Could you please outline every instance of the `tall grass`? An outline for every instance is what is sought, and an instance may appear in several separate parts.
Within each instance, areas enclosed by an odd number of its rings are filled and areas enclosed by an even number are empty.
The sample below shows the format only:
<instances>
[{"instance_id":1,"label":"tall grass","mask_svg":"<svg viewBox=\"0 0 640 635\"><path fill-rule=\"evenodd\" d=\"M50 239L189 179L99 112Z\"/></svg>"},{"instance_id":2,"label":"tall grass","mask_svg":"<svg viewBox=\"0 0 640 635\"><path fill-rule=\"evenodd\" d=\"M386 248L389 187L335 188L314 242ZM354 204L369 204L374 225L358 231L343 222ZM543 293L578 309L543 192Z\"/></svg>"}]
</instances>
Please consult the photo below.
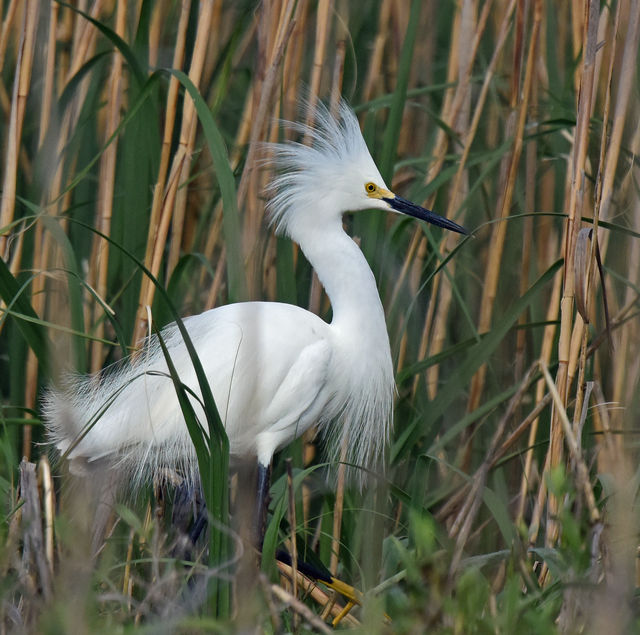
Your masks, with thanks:
<instances>
[{"instance_id":1,"label":"tall grass","mask_svg":"<svg viewBox=\"0 0 640 635\"><path fill-rule=\"evenodd\" d=\"M455 3L384 0L357 2L88 1L6 0L0 4L1 199L0 210L0 482L5 503L0 526L1 629L102 630L140 625L188 630L305 628L338 613L325 592L279 578L271 554L298 536L300 560L317 555L341 579L369 592L344 621L370 630L473 632L629 632L640 626L635 603L638 483L640 200L635 159L640 146L637 68L640 10L636 2L467 0ZM226 517L225 447L213 404L199 449L205 497L215 516L210 543L195 568L182 566L170 517L172 503L150 490L118 501L100 555L90 559L87 502L63 479L49 477L38 400L43 388L69 370L96 371L128 354L151 328L214 306L249 299L294 302L330 319L329 303L296 245L272 236L264 220L264 190L271 176L262 142L286 137L277 119L298 119L301 99L336 102L341 94L354 106L381 172L397 193L433 208L474 231L466 241L414 222L367 212L345 220L376 273L387 316L399 388L386 470L364 494L351 488L336 465L337 487L327 486L321 452L310 437L298 440L276 458L263 568L267 575L257 583L252 553L240 565L237 529ZM245 491L240 477L231 487L236 509ZM293 460L293 478L287 482L284 458ZM27 462L37 462L38 484ZM292 491L296 513L287 512Z\"/></svg>"}]
</instances>

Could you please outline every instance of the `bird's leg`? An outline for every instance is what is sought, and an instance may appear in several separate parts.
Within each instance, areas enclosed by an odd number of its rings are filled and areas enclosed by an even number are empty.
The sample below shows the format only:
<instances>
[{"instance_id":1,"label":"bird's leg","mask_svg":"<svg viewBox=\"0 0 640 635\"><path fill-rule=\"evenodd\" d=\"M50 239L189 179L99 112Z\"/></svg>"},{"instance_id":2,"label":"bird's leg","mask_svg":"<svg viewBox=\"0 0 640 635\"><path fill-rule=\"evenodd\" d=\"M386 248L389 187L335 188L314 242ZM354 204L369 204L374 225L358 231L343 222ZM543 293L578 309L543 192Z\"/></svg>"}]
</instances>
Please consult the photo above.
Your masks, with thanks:
<instances>
[{"instance_id":1,"label":"bird's leg","mask_svg":"<svg viewBox=\"0 0 640 635\"><path fill-rule=\"evenodd\" d=\"M194 546L204 529L206 529L208 522L208 511L205 503L203 502L199 510L191 528L188 535L191 542Z\"/></svg>"},{"instance_id":2,"label":"bird's leg","mask_svg":"<svg viewBox=\"0 0 640 635\"><path fill-rule=\"evenodd\" d=\"M188 483L183 482L176 486L172 514L172 525L178 532L177 541L173 553L177 558L189 561L193 560L193 550L202 533L206 531L208 523L208 511L203 496L203 492L199 486L193 486Z\"/></svg>"},{"instance_id":3,"label":"bird's leg","mask_svg":"<svg viewBox=\"0 0 640 635\"><path fill-rule=\"evenodd\" d=\"M264 538L269 500L269 495L271 471L271 464L265 465L258 461L258 473L257 484L256 503L254 517L254 541L259 550L261 551Z\"/></svg>"}]
</instances>

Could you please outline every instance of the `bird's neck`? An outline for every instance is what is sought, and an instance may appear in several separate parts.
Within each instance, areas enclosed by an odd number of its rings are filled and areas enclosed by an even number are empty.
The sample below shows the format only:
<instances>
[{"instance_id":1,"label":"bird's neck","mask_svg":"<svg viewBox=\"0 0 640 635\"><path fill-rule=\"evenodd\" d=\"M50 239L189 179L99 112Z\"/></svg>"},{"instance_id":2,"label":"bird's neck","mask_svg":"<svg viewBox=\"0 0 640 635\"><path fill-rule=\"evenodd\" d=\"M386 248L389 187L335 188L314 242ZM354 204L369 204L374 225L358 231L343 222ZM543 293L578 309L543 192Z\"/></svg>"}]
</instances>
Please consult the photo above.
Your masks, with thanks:
<instances>
[{"instance_id":1,"label":"bird's neck","mask_svg":"<svg viewBox=\"0 0 640 635\"><path fill-rule=\"evenodd\" d=\"M357 245L343 230L340 222L321 229L305 240L298 241L302 250L317 274L331 302L333 313L332 325L355 329L362 333L370 332L388 341L384 313L374 276L363 254Z\"/></svg>"}]
</instances>

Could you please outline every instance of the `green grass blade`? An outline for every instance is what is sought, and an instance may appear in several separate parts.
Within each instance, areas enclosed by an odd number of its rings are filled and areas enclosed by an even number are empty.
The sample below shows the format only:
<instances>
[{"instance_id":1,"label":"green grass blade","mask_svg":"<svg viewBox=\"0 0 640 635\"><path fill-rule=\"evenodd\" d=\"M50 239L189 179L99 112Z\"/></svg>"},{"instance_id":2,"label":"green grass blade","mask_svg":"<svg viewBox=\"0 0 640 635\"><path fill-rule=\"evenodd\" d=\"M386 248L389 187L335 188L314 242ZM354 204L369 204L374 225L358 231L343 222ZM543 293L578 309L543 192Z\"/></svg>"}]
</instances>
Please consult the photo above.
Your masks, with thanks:
<instances>
[{"instance_id":1,"label":"green grass blade","mask_svg":"<svg viewBox=\"0 0 640 635\"><path fill-rule=\"evenodd\" d=\"M184 385L181 380L160 331L154 329L168 368L185 422L196 451L199 466L211 466L211 455L209 449L210 442L195 412ZM201 470L200 475L204 492L206 497L210 494L212 486L212 477L211 470Z\"/></svg>"},{"instance_id":2,"label":"green grass blade","mask_svg":"<svg viewBox=\"0 0 640 635\"><path fill-rule=\"evenodd\" d=\"M109 146L118 136L126 126L136 115L150 96L155 88L156 84L161 76L161 72L156 72L150 76L141 89L137 99L133 103L114 131L97 153L91 158L83 168L77 171L77 175L71 180L59 195L52 203L62 199L67 193L77 187L79 183L85 179L89 174L94 165L99 161L104 152Z\"/></svg>"},{"instance_id":3,"label":"green grass blade","mask_svg":"<svg viewBox=\"0 0 640 635\"><path fill-rule=\"evenodd\" d=\"M286 476L278 482L273 485L272 491L278 490L281 483L282 485L280 493L275 495L273 515L266 527L262 551L262 568L265 573L274 570L275 556L279 540L279 530L281 523L287 512L288 506L288 487L286 483ZM298 490L305 478L311 474L321 466L316 465L296 472L293 477L293 486L294 492Z\"/></svg>"},{"instance_id":4,"label":"green grass blade","mask_svg":"<svg viewBox=\"0 0 640 635\"><path fill-rule=\"evenodd\" d=\"M210 513L216 521L210 528L210 541L209 560L212 565L218 565L227 559L227 534L223 529L229 526L228 510L228 472L229 442L216 405L208 379L186 328L167 292L141 261L111 238L105 235L89 225L74 219L74 222L97 234L121 251L135 263L146 276L152 281L174 319L188 352L195 371L203 402L208 428L208 436L201 437L203 430L190 413L192 407L185 395L178 391L178 397L185 413L190 434L194 432L192 439L196 447L199 471L203 482L205 499ZM230 605L228 584L214 584L217 612L220 617L227 616ZM207 452L202 451L202 439L208 439Z\"/></svg>"},{"instance_id":5,"label":"green grass blade","mask_svg":"<svg viewBox=\"0 0 640 635\"><path fill-rule=\"evenodd\" d=\"M85 19L92 24L107 38L111 41L116 49L118 49L125 59L137 84L141 87L145 81L145 74L140 66L135 54L131 48L120 36L107 26L76 7L61 0L55 0L59 5L69 9L80 15Z\"/></svg>"},{"instance_id":6,"label":"green grass blade","mask_svg":"<svg viewBox=\"0 0 640 635\"><path fill-rule=\"evenodd\" d=\"M26 285L20 285L16 279L11 273L3 258L0 257L0 296L6 305L8 310L14 310L33 320L16 319L16 324L24 339L35 355L43 373L49 378L52 373L51 361L49 356L50 344L46 332L42 325L36 322L40 319L26 296Z\"/></svg>"},{"instance_id":7,"label":"green grass blade","mask_svg":"<svg viewBox=\"0 0 640 635\"><path fill-rule=\"evenodd\" d=\"M230 301L240 301L246 299L247 295L240 227L235 181L224 142L223 138L207 105L196 87L186 74L181 71L173 69L166 69L169 73L173 74L185 87L194 103L213 160L222 198L223 208L223 225L227 250L227 267Z\"/></svg>"}]
</instances>

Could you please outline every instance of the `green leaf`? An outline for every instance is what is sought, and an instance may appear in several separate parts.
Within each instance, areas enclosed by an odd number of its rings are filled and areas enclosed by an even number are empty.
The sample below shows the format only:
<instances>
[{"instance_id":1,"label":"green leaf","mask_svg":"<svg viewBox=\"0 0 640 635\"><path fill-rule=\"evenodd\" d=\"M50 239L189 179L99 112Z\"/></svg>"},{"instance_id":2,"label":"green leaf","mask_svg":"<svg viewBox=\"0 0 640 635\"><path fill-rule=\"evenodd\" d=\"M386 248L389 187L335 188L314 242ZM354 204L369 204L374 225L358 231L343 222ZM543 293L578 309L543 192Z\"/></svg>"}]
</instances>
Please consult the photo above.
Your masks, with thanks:
<instances>
[{"instance_id":1,"label":"green leaf","mask_svg":"<svg viewBox=\"0 0 640 635\"><path fill-rule=\"evenodd\" d=\"M42 371L48 378L52 376L49 354L50 347L45 328L38 322L39 318L26 296L26 284L20 285L10 271L3 258L0 257L0 296L7 307L6 311L13 311L22 314L32 320L21 319L14 317L17 326L24 339L35 355Z\"/></svg>"},{"instance_id":2,"label":"green leaf","mask_svg":"<svg viewBox=\"0 0 640 635\"><path fill-rule=\"evenodd\" d=\"M150 76L141 88L138 96L118 125L114 131L101 148L85 166L85 167L78 171L76 175L67 185L59 195L52 203L54 203L61 199L69 192L76 188L79 183L84 180L109 146L118 136L128 123L133 119L149 97L162 74L158 71Z\"/></svg>"},{"instance_id":3,"label":"green leaf","mask_svg":"<svg viewBox=\"0 0 640 635\"><path fill-rule=\"evenodd\" d=\"M227 559L228 529L228 478L229 442L213 396L209 382L192 341L182 319L164 288L138 258L110 237L78 219L70 219L75 223L93 232L127 255L154 284L160 297L164 300L176 324L193 365L202 399L208 430L198 423L189 401L181 390L176 390L183 412L187 413L186 421L196 449L198 464L208 510L216 521L209 534L210 540L209 559L211 566L218 566ZM230 606L228 582L213 577L211 581L211 590L217 599L216 603L220 617L227 615ZM202 451L202 441L206 441L207 452Z\"/></svg>"},{"instance_id":4,"label":"green leaf","mask_svg":"<svg viewBox=\"0 0 640 635\"><path fill-rule=\"evenodd\" d=\"M145 74L141 68L133 51L129 45L115 32L103 23L93 18L88 14L73 6L61 0L56 0L60 5L69 9L80 15L92 24L108 38L124 57L138 85L142 86L145 81Z\"/></svg>"},{"instance_id":5,"label":"green leaf","mask_svg":"<svg viewBox=\"0 0 640 635\"><path fill-rule=\"evenodd\" d=\"M199 466L211 466L210 442L196 414L192 404L188 396L186 387L181 381L179 375L164 341L161 332L156 329L156 335L167 365L188 431L195 448ZM210 494L213 484L211 480L212 475L210 469L200 470L203 489L206 498Z\"/></svg>"},{"instance_id":6,"label":"green leaf","mask_svg":"<svg viewBox=\"0 0 640 635\"><path fill-rule=\"evenodd\" d=\"M206 103L193 83L184 72L173 69L166 70L173 75L183 84L193 101L210 151L213 159L222 199L223 209L223 226L227 251L227 267L229 291L229 298L231 302L244 300L247 296L239 216L237 208L237 196L234 176L230 164L227 151L221 134Z\"/></svg>"},{"instance_id":7,"label":"green leaf","mask_svg":"<svg viewBox=\"0 0 640 635\"><path fill-rule=\"evenodd\" d=\"M283 477L284 485L281 489L280 495L275 498L275 504L274 511L265 531L262 550L262 567L263 571L267 572L271 570L274 564L276 551L278 544L278 534L281 522L287 512L288 506L288 487L286 483L286 477ZM299 488L306 477L322 466L315 464L314 466L297 472L293 477L293 488L295 492ZM273 485L272 492L278 489L277 484Z\"/></svg>"}]
</instances>

